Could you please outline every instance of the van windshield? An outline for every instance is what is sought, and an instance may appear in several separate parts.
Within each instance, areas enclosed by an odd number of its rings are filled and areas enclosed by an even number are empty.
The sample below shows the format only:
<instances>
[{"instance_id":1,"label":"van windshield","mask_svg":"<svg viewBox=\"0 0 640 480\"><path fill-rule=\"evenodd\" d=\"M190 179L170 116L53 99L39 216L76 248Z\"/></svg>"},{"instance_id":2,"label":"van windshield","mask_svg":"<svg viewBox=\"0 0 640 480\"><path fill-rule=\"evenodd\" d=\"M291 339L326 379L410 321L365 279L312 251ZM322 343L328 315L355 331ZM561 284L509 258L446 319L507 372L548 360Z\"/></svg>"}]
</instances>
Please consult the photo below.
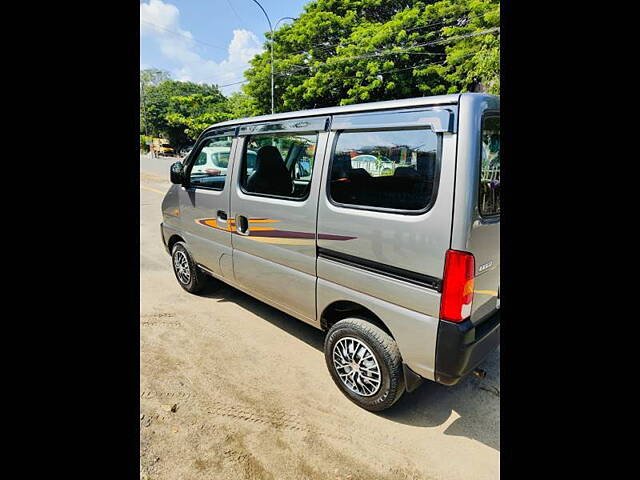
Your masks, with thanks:
<instances>
[{"instance_id":1,"label":"van windshield","mask_svg":"<svg viewBox=\"0 0 640 480\"><path fill-rule=\"evenodd\" d=\"M479 198L479 211L482 216L489 216L500 215L500 117L496 114L489 114L484 117L482 122L481 145L481 164Z\"/></svg>"}]
</instances>

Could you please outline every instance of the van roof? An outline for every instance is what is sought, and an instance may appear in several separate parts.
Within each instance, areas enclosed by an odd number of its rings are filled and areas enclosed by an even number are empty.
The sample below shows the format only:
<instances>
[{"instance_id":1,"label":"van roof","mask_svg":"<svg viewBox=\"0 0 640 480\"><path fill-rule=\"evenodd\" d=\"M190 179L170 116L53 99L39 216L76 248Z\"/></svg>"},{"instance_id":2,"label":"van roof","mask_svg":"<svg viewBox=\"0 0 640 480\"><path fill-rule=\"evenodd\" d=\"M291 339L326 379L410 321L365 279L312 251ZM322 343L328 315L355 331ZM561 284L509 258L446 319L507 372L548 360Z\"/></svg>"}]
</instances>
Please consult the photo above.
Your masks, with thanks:
<instances>
[{"instance_id":1,"label":"van roof","mask_svg":"<svg viewBox=\"0 0 640 480\"><path fill-rule=\"evenodd\" d=\"M214 124L207 129L217 129L223 127L230 127L248 123L265 122L292 118L315 116L321 116L339 114L403 108L414 107L458 104L459 100L462 95L469 96L498 98L494 95L490 95L481 93L465 93L463 94L454 94L434 96L420 97L356 104L343 106L329 107L265 115L253 117L231 120Z\"/></svg>"}]
</instances>

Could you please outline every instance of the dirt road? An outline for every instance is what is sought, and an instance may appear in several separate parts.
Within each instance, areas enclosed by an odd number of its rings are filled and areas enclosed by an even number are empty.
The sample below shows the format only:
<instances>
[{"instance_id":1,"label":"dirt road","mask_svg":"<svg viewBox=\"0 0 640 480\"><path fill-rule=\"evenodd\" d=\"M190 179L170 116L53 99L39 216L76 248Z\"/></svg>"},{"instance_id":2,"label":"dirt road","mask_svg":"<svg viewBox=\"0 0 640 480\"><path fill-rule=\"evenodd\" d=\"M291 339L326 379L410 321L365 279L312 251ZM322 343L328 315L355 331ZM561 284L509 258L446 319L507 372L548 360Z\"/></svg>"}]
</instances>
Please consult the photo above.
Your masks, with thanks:
<instances>
[{"instance_id":1,"label":"dirt road","mask_svg":"<svg viewBox=\"0 0 640 480\"><path fill-rule=\"evenodd\" d=\"M459 480L499 478L499 413L500 399L499 352L493 353L483 365L487 378L469 378L452 388L426 383L388 411L377 415L360 409L346 399L334 385L325 366L322 351L323 333L227 285L217 289L213 281L201 296L193 296L179 288L160 238L160 202L169 185L166 177L141 163L140 322L140 477L147 479L435 479Z\"/></svg>"}]
</instances>

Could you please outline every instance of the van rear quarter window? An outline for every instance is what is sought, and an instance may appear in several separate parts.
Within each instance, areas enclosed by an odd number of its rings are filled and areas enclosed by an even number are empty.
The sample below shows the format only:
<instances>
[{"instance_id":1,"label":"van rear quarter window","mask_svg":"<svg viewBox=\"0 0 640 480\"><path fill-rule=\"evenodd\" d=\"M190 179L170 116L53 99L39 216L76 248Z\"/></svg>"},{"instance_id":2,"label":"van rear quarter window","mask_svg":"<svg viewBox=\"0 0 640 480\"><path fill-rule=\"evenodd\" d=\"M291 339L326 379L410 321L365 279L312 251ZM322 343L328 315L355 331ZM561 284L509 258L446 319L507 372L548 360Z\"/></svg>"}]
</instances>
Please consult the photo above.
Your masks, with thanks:
<instances>
[{"instance_id":1,"label":"van rear quarter window","mask_svg":"<svg viewBox=\"0 0 640 480\"><path fill-rule=\"evenodd\" d=\"M500 214L500 117L496 114L488 114L483 117L482 123L481 142L481 161L479 195L478 204L481 216L494 216Z\"/></svg>"},{"instance_id":2,"label":"van rear quarter window","mask_svg":"<svg viewBox=\"0 0 640 480\"><path fill-rule=\"evenodd\" d=\"M329 193L334 202L348 206L356 206L362 208L378 208L405 211L419 211L425 209L430 203L433 195L436 176L437 147L438 141L437 134L430 129L345 132L339 134L335 147L332 162Z\"/></svg>"}]
</instances>

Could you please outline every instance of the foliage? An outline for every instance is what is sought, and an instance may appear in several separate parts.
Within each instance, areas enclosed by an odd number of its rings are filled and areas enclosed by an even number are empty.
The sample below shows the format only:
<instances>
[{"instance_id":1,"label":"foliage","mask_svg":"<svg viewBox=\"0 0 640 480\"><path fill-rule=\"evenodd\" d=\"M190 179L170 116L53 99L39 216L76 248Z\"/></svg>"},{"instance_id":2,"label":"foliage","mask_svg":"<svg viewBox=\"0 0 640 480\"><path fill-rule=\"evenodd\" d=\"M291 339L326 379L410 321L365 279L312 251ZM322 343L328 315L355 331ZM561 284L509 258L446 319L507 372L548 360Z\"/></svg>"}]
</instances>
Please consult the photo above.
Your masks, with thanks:
<instances>
[{"instance_id":1,"label":"foliage","mask_svg":"<svg viewBox=\"0 0 640 480\"><path fill-rule=\"evenodd\" d=\"M149 147L146 142L151 142L153 139L153 137L144 135L140 135L140 150L144 152L148 152L149 151Z\"/></svg>"},{"instance_id":2,"label":"foliage","mask_svg":"<svg viewBox=\"0 0 640 480\"><path fill-rule=\"evenodd\" d=\"M193 142L205 128L215 123L229 119L249 117L259 114L255 99L244 93L238 92L225 98L216 86L171 80L166 73L155 70L144 70L140 73L141 89L140 112L140 132L167 138L172 146L179 148ZM141 136L141 149L146 150L146 146L142 146L142 134Z\"/></svg>"},{"instance_id":3,"label":"foliage","mask_svg":"<svg viewBox=\"0 0 640 480\"><path fill-rule=\"evenodd\" d=\"M211 125L231 118L226 111L226 102L212 95L195 94L188 96L175 96L170 99L170 107L171 112L166 114L167 123L172 127L179 129L191 140L195 140L200 133L206 128Z\"/></svg>"},{"instance_id":4,"label":"foliage","mask_svg":"<svg viewBox=\"0 0 640 480\"><path fill-rule=\"evenodd\" d=\"M165 79L156 85L150 84L144 87L144 96L141 90L141 133L168 138L170 143L178 148L189 143L195 138L191 130L193 122L184 123L187 118L202 116L207 113L212 113L214 106L225 102L225 98L216 86ZM148 132L145 131L143 120L146 116ZM182 101L176 99L180 97L186 97L189 99ZM191 107L196 110L191 112Z\"/></svg>"},{"instance_id":5,"label":"foliage","mask_svg":"<svg viewBox=\"0 0 640 480\"><path fill-rule=\"evenodd\" d=\"M157 69L146 69L140 71L140 78L141 88L145 88L149 86L156 86L162 82L169 79L170 76L168 72Z\"/></svg>"},{"instance_id":6,"label":"foliage","mask_svg":"<svg viewBox=\"0 0 640 480\"><path fill-rule=\"evenodd\" d=\"M268 33L264 52L254 57L245 75L248 81L244 91L255 98L260 113L271 112L270 63L269 42L273 41L276 78L276 111L283 111L467 91L486 91L499 94L499 31L477 34L499 26L499 0L315 0L305 6L305 12L295 21L280 28L272 36Z\"/></svg>"},{"instance_id":7,"label":"foliage","mask_svg":"<svg viewBox=\"0 0 640 480\"><path fill-rule=\"evenodd\" d=\"M228 97L226 103L226 110L232 119L252 117L260 114L256 100L251 96L241 92L236 92Z\"/></svg>"},{"instance_id":8,"label":"foliage","mask_svg":"<svg viewBox=\"0 0 640 480\"><path fill-rule=\"evenodd\" d=\"M172 80L167 72L151 69L141 71L140 133L169 139L172 146L177 149L194 141L203 130L212 124L229 119L250 117L271 111L271 67L269 45L273 41L274 55L276 111L288 111L365 102L470 91L500 92L499 74L500 70L499 0L313 0L307 4L298 19L281 27L272 35L268 33L264 51L254 57L245 75L248 81L243 92L224 97L217 86Z\"/></svg>"}]
</instances>

